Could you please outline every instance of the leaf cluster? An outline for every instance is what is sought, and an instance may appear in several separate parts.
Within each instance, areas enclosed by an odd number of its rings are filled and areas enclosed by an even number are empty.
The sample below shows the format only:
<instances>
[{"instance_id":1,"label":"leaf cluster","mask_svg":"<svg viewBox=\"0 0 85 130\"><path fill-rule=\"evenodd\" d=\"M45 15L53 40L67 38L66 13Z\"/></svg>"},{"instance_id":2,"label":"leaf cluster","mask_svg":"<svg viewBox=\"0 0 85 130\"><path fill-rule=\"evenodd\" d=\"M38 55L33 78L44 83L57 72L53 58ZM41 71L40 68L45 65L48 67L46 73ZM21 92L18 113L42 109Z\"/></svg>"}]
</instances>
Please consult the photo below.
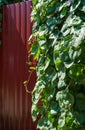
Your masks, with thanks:
<instances>
[{"instance_id":1,"label":"leaf cluster","mask_svg":"<svg viewBox=\"0 0 85 130\"><path fill-rule=\"evenodd\" d=\"M32 117L34 121L36 120L38 115L40 116L37 126L40 130L84 130L85 128L85 59L85 5L85 0L34 0L33 3L32 19L34 20L33 31L32 35L36 37L37 37L36 44L32 44L31 48L31 52L34 56L34 58L39 61L38 62L36 69L37 77L37 81L32 94Z\"/></svg>"}]
</instances>

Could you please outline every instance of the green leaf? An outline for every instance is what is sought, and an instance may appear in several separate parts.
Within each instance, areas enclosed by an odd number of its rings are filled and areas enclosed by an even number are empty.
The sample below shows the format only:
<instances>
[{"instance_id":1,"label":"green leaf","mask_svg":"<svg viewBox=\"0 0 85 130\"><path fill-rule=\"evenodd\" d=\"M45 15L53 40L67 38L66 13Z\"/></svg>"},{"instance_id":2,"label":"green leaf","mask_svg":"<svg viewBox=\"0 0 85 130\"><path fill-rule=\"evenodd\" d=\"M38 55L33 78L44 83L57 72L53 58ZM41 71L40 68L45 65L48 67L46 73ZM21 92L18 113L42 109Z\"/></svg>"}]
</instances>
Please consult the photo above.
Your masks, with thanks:
<instances>
[{"instance_id":1,"label":"green leaf","mask_svg":"<svg viewBox=\"0 0 85 130\"><path fill-rule=\"evenodd\" d=\"M67 96L67 92L69 91L65 90L64 90L57 92L56 97L57 102L59 100L65 99Z\"/></svg>"},{"instance_id":2,"label":"green leaf","mask_svg":"<svg viewBox=\"0 0 85 130\"><path fill-rule=\"evenodd\" d=\"M45 62L45 66L44 69L45 71L48 67L50 63L50 59L48 57Z\"/></svg>"},{"instance_id":3,"label":"green leaf","mask_svg":"<svg viewBox=\"0 0 85 130\"><path fill-rule=\"evenodd\" d=\"M60 69L62 65L62 60L58 58L58 59L55 60L55 66L58 71L59 67Z\"/></svg>"},{"instance_id":4,"label":"green leaf","mask_svg":"<svg viewBox=\"0 0 85 130\"><path fill-rule=\"evenodd\" d=\"M75 62L70 61L68 62L64 62L64 64L67 69L71 67L74 63Z\"/></svg>"},{"instance_id":5,"label":"green leaf","mask_svg":"<svg viewBox=\"0 0 85 130\"><path fill-rule=\"evenodd\" d=\"M66 117L63 116L59 117L58 124L60 127L64 127L65 123L65 118Z\"/></svg>"},{"instance_id":6,"label":"green leaf","mask_svg":"<svg viewBox=\"0 0 85 130\"><path fill-rule=\"evenodd\" d=\"M57 23L56 17L51 18L47 19L47 25L50 26L51 26Z\"/></svg>"},{"instance_id":7,"label":"green leaf","mask_svg":"<svg viewBox=\"0 0 85 130\"><path fill-rule=\"evenodd\" d=\"M49 14L55 11L56 7L56 5L53 6L51 5L47 6L46 5L46 10L48 14Z\"/></svg>"},{"instance_id":8,"label":"green leaf","mask_svg":"<svg viewBox=\"0 0 85 130\"><path fill-rule=\"evenodd\" d=\"M31 112L32 110L32 118L34 122L37 118L38 114L39 114L37 110L37 107L34 103L32 106Z\"/></svg>"},{"instance_id":9,"label":"green leaf","mask_svg":"<svg viewBox=\"0 0 85 130\"><path fill-rule=\"evenodd\" d=\"M51 83L54 88L57 87L57 82L58 84L57 77L58 79L58 74L55 72L52 77Z\"/></svg>"},{"instance_id":10,"label":"green leaf","mask_svg":"<svg viewBox=\"0 0 85 130\"><path fill-rule=\"evenodd\" d=\"M61 12L60 17L62 18L66 16L67 11L68 10L64 8Z\"/></svg>"},{"instance_id":11,"label":"green leaf","mask_svg":"<svg viewBox=\"0 0 85 130\"><path fill-rule=\"evenodd\" d=\"M79 1L75 4L75 2L71 7L70 11L72 12L76 10L79 6L81 2L81 0L77 0Z\"/></svg>"},{"instance_id":12,"label":"green leaf","mask_svg":"<svg viewBox=\"0 0 85 130\"><path fill-rule=\"evenodd\" d=\"M34 55L34 59L38 59L40 54L40 47L38 43L34 44L33 43L30 50L32 55L33 54Z\"/></svg>"},{"instance_id":13,"label":"green leaf","mask_svg":"<svg viewBox=\"0 0 85 130\"><path fill-rule=\"evenodd\" d=\"M73 64L75 65L71 66L69 73L69 76L72 78L78 79L76 78L80 79L82 77L80 76L84 76L83 75L84 66L83 65Z\"/></svg>"},{"instance_id":14,"label":"green leaf","mask_svg":"<svg viewBox=\"0 0 85 130\"><path fill-rule=\"evenodd\" d=\"M42 130L45 130L43 129L48 130L48 125L52 123L47 119L49 118L46 117L41 117L43 118L39 119L37 127L38 128ZM43 124L44 124L44 125L43 126Z\"/></svg>"},{"instance_id":15,"label":"green leaf","mask_svg":"<svg viewBox=\"0 0 85 130\"><path fill-rule=\"evenodd\" d=\"M59 110L59 108L57 102L51 102L51 107L50 105L51 109L50 112L53 116L54 115L58 114Z\"/></svg>"}]
</instances>

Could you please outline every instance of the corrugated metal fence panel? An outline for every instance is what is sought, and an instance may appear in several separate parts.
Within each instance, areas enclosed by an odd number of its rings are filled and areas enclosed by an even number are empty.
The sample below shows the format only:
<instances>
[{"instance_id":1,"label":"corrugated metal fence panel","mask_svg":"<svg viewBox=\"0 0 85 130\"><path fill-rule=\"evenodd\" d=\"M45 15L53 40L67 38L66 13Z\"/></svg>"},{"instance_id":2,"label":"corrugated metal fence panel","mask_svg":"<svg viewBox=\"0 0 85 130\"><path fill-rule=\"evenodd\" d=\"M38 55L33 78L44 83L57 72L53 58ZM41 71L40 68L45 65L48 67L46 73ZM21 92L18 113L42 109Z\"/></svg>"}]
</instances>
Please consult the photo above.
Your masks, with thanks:
<instances>
[{"instance_id":1,"label":"corrugated metal fence panel","mask_svg":"<svg viewBox=\"0 0 85 130\"><path fill-rule=\"evenodd\" d=\"M35 124L33 124L31 117L31 94L26 93L25 89L23 85L23 81L27 79L29 75L28 69L29 69L28 65L26 64L27 60L27 41L31 33L31 24L30 20L31 6L31 2L30 2L26 1L28 2L23 2L15 4L8 5L3 7L3 39L2 52L2 56L0 60L0 63L4 66L1 66L0 71L2 70L2 75L0 74L1 81L0 86L0 130L35 130ZM29 88L31 88L32 89L35 83L36 79L36 77L35 72L34 72L30 80Z\"/></svg>"},{"instance_id":2,"label":"corrugated metal fence panel","mask_svg":"<svg viewBox=\"0 0 85 130\"><path fill-rule=\"evenodd\" d=\"M2 56L2 44L0 44L0 68L2 68L2 62L1 64ZM1 112L1 108L2 104L1 99L2 101L1 90L0 93L0 117L2 113ZM0 69L0 84L2 81L1 79L2 75L2 69ZM2 40L2 33L0 31L0 43ZM2 21L0 21L0 28L2 28ZM2 8L0 8L0 13L2 13ZM1 83L0 85L1 87Z\"/></svg>"}]
</instances>

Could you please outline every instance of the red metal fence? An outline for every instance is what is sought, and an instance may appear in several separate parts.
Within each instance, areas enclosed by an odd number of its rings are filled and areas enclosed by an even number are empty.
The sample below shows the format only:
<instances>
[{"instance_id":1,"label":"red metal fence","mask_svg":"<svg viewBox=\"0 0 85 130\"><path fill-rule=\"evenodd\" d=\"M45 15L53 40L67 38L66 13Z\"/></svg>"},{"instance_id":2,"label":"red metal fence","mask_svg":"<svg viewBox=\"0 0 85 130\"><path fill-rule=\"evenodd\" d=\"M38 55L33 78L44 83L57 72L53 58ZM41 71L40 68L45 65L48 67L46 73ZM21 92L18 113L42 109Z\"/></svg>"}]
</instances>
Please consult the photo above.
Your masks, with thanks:
<instances>
[{"instance_id":1,"label":"red metal fence","mask_svg":"<svg viewBox=\"0 0 85 130\"><path fill-rule=\"evenodd\" d=\"M0 130L35 130L35 124L33 124L31 117L31 95L27 93L26 93L25 89L23 85L23 81L27 79L29 75L28 69L29 69L28 65L26 64L27 60L27 41L31 33L31 24L30 20L31 6L31 2L26 1L28 2L23 2L15 4L8 5L3 7L3 28L2 39L3 43L4 44L0 45ZM28 87L32 89L35 83L36 79L35 72L34 72L31 77L31 79Z\"/></svg>"}]
</instances>

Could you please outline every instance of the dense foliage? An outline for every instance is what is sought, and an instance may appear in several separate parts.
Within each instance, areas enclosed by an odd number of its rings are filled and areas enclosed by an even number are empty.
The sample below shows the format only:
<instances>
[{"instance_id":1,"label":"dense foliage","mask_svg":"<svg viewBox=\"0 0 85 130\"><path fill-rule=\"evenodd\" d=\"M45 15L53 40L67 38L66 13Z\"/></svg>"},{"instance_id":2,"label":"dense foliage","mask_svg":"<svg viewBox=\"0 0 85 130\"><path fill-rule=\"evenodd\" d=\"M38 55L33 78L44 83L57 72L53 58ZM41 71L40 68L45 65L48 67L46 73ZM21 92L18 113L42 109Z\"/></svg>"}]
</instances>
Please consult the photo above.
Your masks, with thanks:
<instances>
[{"instance_id":1,"label":"dense foliage","mask_svg":"<svg viewBox=\"0 0 85 130\"><path fill-rule=\"evenodd\" d=\"M37 77L37 81L32 94L32 117L34 121L36 120L38 115L41 117L38 121L37 127L41 130L85 130L85 0L33 0L33 6L32 17L34 21L33 32L32 36L37 38L36 39L36 44L32 44L30 52L34 55L34 58L39 61L38 62L36 69Z\"/></svg>"}]
</instances>

